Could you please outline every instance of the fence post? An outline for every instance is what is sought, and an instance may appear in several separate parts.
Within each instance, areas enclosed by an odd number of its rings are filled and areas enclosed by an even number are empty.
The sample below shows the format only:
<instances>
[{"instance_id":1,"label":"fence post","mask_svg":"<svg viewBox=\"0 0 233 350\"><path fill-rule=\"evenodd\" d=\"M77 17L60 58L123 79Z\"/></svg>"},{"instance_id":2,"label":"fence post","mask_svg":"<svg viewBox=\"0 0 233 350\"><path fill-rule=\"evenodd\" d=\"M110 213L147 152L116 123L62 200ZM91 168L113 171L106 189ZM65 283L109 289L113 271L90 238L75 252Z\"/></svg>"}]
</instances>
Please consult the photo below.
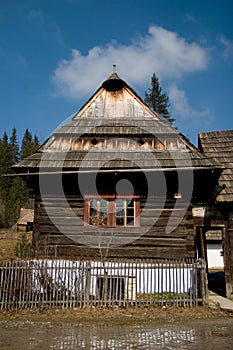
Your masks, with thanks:
<instances>
[{"instance_id":1,"label":"fence post","mask_svg":"<svg viewBox=\"0 0 233 350\"><path fill-rule=\"evenodd\" d=\"M84 295L84 303L85 305L89 305L90 301L90 296L91 280L91 263L92 262L88 261L86 263L86 279Z\"/></svg>"},{"instance_id":2,"label":"fence post","mask_svg":"<svg viewBox=\"0 0 233 350\"><path fill-rule=\"evenodd\" d=\"M200 281L201 285L200 287L203 304L203 305L207 305L208 303L208 279L206 269L206 265L205 260L201 259L200 270Z\"/></svg>"}]
</instances>

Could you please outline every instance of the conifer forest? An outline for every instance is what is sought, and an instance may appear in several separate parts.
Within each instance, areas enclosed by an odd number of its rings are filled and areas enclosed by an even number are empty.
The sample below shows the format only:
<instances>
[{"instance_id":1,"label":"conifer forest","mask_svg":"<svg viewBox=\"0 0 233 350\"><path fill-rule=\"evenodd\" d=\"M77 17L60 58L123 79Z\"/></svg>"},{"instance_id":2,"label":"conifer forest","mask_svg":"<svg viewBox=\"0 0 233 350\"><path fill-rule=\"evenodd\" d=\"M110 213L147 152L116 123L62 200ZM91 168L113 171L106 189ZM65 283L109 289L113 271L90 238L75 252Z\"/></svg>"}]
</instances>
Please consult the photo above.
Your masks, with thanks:
<instances>
[{"instance_id":1,"label":"conifer forest","mask_svg":"<svg viewBox=\"0 0 233 350\"><path fill-rule=\"evenodd\" d=\"M19 176L8 176L14 173L11 167L14 164L35 152L39 145L39 140L37 135L33 135L28 129L26 129L20 143L17 139L17 133L16 128L13 128L11 133L9 136L5 131L0 139L0 228L10 228L15 224L18 218L21 207L30 207L29 192L25 183Z\"/></svg>"}]
</instances>

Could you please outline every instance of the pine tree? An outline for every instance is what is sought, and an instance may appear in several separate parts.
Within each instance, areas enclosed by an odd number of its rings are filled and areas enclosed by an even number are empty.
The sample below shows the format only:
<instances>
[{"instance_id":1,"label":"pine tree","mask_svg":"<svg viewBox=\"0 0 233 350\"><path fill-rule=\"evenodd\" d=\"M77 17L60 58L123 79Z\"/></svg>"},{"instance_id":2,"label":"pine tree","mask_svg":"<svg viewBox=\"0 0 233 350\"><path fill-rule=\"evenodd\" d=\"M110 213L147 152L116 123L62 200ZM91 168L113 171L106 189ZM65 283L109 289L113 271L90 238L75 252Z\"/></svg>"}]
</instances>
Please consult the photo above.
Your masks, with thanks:
<instances>
[{"instance_id":1,"label":"pine tree","mask_svg":"<svg viewBox=\"0 0 233 350\"><path fill-rule=\"evenodd\" d=\"M17 128L13 128L12 131L12 133L10 139L10 149L11 155L12 165L18 162L19 158L19 148L17 140L16 129Z\"/></svg>"},{"instance_id":2,"label":"pine tree","mask_svg":"<svg viewBox=\"0 0 233 350\"><path fill-rule=\"evenodd\" d=\"M29 156L35 152L39 146L39 140L37 136L35 134L33 138L31 133L27 128L26 130L23 137L22 142L20 154L20 158L21 160Z\"/></svg>"},{"instance_id":3,"label":"pine tree","mask_svg":"<svg viewBox=\"0 0 233 350\"><path fill-rule=\"evenodd\" d=\"M8 140L8 136L6 132L4 132L3 136L0 143L0 200L1 204L0 221L2 226L4 227L8 227L8 223L6 221L6 204L9 198L9 192L11 187L12 181L13 180L9 177L3 176L8 173L9 169L12 164L11 159L11 150L10 145Z\"/></svg>"},{"instance_id":4,"label":"pine tree","mask_svg":"<svg viewBox=\"0 0 233 350\"><path fill-rule=\"evenodd\" d=\"M1 138L0 141L0 228L4 227L5 219L5 213L4 196L4 192L3 188L5 187L5 180L3 176L5 168L4 162L5 158L4 152L5 152L3 140L3 138Z\"/></svg>"},{"instance_id":5,"label":"pine tree","mask_svg":"<svg viewBox=\"0 0 233 350\"><path fill-rule=\"evenodd\" d=\"M33 148L32 146L33 152L32 153L36 152L40 145L39 139L36 134L34 134L33 143Z\"/></svg>"},{"instance_id":6,"label":"pine tree","mask_svg":"<svg viewBox=\"0 0 233 350\"><path fill-rule=\"evenodd\" d=\"M10 181L8 177L2 176L6 174L7 174L9 169L12 164L11 159L11 153L7 134L8 133L4 132L1 142L0 148L0 152L1 156L0 157L0 173L1 177L0 181L0 195L4 203L5 199L6 200L10 185L9 186Z\"/></svg>"},{"instance_id":7,"label":"pine tree","mask_svg":"<svg viewBox=\"0 0 233 350\"><path fill-rule=\"evenodd\" d=\"M175 120L176 119L171 118L170 115L168 108L169 108L169 97L165 94L167 93L162 93L162 89L160 85L159 81L157 77L154 72L151 78L151 88L148 88L148 92L145 92L145 102L150 106L152 110L156 112L161 116L165 118L172 124Z\"/></svg>"},{"instance_id":8,"label":"pine tree","mask_svg":"<svg viewBox=\"0 0 233 350\"><path fill-rule=\"evenodd\" d=\"M20 177L4 176L7 174L13 174L11 167L14 164L18 162L19 158L22 159L34 153L39 146L39 139L35 134L33 138L32 135L27 128L22 139L22 146L20 152L17 140L17 135L16 130L14 127L9 140L7 133L5 131L0 141L0 228L2 227L6 228L11 227L17 221L21 207L27 207L29 200L28 188L25 182Z\"/></svg>"},{"instance_id":9,"label":"pine tree","mask_svg":"<svg viewBox=\"0 0 233 350\"><path fill-rule=\"evenodd\" d=\"M20 157L21 160L25 158L31 154L32 140L32 136L31 131L30 133L28 129L26 129L25 133L24 133L21 146Z\"/></svg>"},{"instance_id":10,"label":"pine tree","mask_svg":"<svg viewBox=\"0 0 233 350\"><path fill-rule=\"evenodd\" d=\"M28 195L28 190L26 184L22 179L17 176L12 179L12 182L8 193L8 197L5 203L5 226L8 227L12 227L16 222L19 216L21 206L22 207L27 207L27 204L29 199Z\"/></svg>"}]
</instances>

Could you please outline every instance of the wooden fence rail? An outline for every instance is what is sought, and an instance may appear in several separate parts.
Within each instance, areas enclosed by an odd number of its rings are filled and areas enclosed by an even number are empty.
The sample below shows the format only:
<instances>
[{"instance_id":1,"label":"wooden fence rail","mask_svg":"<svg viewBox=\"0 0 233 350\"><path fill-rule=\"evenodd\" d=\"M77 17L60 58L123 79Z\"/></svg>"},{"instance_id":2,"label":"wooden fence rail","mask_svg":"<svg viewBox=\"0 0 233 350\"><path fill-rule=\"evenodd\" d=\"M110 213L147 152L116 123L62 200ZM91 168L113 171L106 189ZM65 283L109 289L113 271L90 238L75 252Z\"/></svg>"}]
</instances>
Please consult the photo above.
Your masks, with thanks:
<instances>
[{"instance_id":1,"label":"wooden fence rail","mask_svg":"<svg viewBox=\"0 0 233 350\"><path fill-rule=\"evenodd\" d=\"M201 262L194 259L188 259L144 260L137 260L127 261L118 259L109 261L85 260L76 261L64 260L39 260L17 261L0 261L0 309L25 308L35 308L47 306L78 307L89 305L111 306L109 305L136 306L141 304L152 305L171 305L194 306L205 303L206 299L205 290L205 269Z\"/></svg>"}]
</instances>

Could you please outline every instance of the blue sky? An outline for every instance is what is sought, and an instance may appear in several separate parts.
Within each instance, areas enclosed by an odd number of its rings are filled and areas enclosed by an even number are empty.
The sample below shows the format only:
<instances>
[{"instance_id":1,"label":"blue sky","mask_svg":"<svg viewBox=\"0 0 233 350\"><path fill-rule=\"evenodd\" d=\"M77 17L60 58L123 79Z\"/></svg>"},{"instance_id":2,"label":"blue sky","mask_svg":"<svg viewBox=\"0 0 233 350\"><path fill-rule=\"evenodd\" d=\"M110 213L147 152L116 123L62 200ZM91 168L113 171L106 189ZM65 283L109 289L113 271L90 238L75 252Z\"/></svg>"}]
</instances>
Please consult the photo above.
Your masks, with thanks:
<instances>
[{"instance_id":1,"label":"blue sky","mask_svg":"<svg viewBox=\"0 0 233 350\"><path fill-rule=\"evenodd\" d=\"M171 116L176 119L175 126L197 145L197 132L233 129L233 0L162 0L120 0L116 1L70 0L0 0L0 113L1 119L0 130L1 136L5 130L8 134L15 126L20 140L26 128L39 136L41 142L49 136L57 126L81 107L112 72L112 65L116 63L118 75L124 79L143 99L153 73L157 75L163 90L169 95Z\"/></svg>"}]
</instances>

